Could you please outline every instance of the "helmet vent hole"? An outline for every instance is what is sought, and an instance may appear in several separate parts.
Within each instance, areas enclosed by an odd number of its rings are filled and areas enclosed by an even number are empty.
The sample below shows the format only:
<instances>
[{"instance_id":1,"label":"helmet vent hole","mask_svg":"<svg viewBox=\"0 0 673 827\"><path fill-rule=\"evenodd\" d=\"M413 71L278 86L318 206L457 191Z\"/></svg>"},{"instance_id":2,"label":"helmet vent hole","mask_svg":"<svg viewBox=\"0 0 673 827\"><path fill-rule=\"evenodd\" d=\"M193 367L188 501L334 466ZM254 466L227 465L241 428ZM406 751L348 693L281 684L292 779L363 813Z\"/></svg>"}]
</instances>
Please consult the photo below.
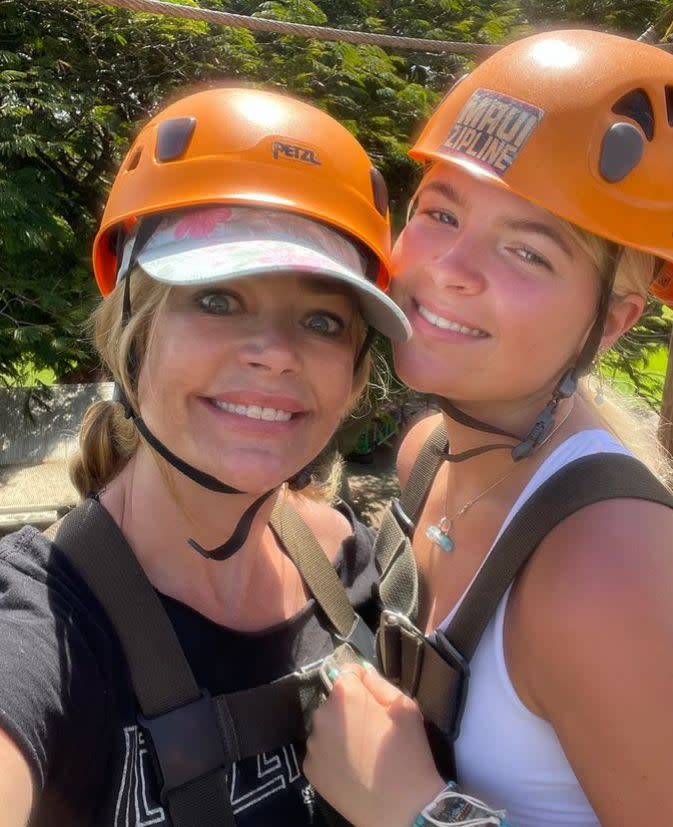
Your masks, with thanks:
<instances>
[{"instance_id":1,"label":"helmet vent hole","mask_svg":"<svg viewBox=\"0 0 673 827\"><path fill-rule=\"evenodd\" d=\"M387 186L384 177L378 169L372 167L370 171L374 203L379 213L385 217L388 211L389 200Z\"/></svg>"},{"instance_id":2,"label":"helmet vent hole","mask_svg":"<svg viewBox=\"0 0 673 827\"><path fill-rule=\"evenodd\" d=\"M650 99L646 92L642 89L636 89L625 95L616 102L612 108L614 113L630 118L640 125L648 141L652 141L654 134L654 113ZM671 112L669 107L669 124L671 117Z\"/></svg>"},{"instance_id":3,"label":"helmet vent hole","mask_svg":"<svg viewBox=\"0 0 673 827\"><path fill-rule=\"evenodd\" d=\"M184 117L170 119L159 124L157 131L157 140L155 154L156 160L163 163L178 159L186 152L196 125L196 117Z\"/></svg>"},{"instance_id":4,"label":"helmet vent hole","mask_svg":"<svg viewBox=\"0 0 673 827\"><path fill-rule=\"evenodd\" d=\"M668 122L669 126L673 126L673 85L667 85L665 88L665 93L667 110L667 114Z\"/></svg>"},{"instance_id":5,"label":"helmet vent hole","mask_svg":"<svg viewBox=\"0 0 673 827\"><path fill-rule=\"evenodd\" d=\"M133 170L138 166L142 153L142 148L138 148L135 152L130 159L126 167L126 172L129 172Z\"/></svg>"}]
</instances>

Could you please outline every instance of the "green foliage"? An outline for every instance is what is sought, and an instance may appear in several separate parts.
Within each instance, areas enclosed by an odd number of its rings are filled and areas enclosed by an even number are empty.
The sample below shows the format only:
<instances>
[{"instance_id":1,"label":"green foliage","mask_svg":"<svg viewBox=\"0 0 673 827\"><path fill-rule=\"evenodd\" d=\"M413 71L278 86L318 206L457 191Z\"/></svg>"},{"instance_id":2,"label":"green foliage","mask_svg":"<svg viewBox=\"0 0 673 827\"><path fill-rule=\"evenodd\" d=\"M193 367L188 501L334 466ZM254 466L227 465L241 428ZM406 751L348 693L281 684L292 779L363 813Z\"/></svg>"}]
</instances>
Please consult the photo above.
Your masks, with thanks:
<instances>
[{"instance_id":1,"label":"green foliage","mask_svg":"<svg viewBox=\"0 0 673 827\"><path fill-rule=\"evenodd\" d=\"M89 370L95 363L82 329L96 296L89 261L92 242L115 170L137 126L167 97L186 86L217 80L223 76L247 78L260 68L261 58L253 37L242 29L215 31L202 23L128 13L82 2L54 2L50 0L0 1L0 377L17 382L28 364L53 369L60 378Z\"/></svg>"},{"instance_id":2,"label":"green foliage","mask_svg":"<svg viewBox=\"0 0 673 827\"><path fill-rule=\"evenodd\" d=\"M650 24L654 23L671 7L670 0L521 0L520 5L524 17L531 25L557 28L572 23L580 23L585 27L590 27L638 37Z\"/></svg>"},{"instance_id":3,"label":"green foliage","mask_svg":"<svg viewBox=\"0 0 673 827\"><path fill-rule=\"evenodd\" d=\"M60 380L86 375L96 364L82 326L97 298L90 267L90 249L115 172L138 126L170 98L196 87L231 80L284 88L321 106L342 121L363 142L388 180L394 217L398 226L418 172L406 154L409 141L449 85L472 64L454 55L387 51L380 48L273 35L123 10L76 0L0 0L0 381L19 381L27 374L52 369ZM179 0L186 3L262 17L349 29L442 39L498 43L533 27L576 23L638 34L653 20L662 20L669 0L378 0ZM670 322L653 310L636 334L667 338ZM627 362L634 356L626 347L613 358Z\"/></svg>"},{"instance_id":4,"label":"green foliage","mask_svg":"<svg viewBox=\"0 0 673 827\"><path fill-rule=\"evenodd\" d=\"M664 377L666 366L666 354L671 334L672 311L651 299L639 324L620 339L614 348L607 352L601 361L606 376L614 378L614 384L619 388L621 384L627 392L634 392L654 410L659 411L661 405Z\"/></svg>"}]
</instances>

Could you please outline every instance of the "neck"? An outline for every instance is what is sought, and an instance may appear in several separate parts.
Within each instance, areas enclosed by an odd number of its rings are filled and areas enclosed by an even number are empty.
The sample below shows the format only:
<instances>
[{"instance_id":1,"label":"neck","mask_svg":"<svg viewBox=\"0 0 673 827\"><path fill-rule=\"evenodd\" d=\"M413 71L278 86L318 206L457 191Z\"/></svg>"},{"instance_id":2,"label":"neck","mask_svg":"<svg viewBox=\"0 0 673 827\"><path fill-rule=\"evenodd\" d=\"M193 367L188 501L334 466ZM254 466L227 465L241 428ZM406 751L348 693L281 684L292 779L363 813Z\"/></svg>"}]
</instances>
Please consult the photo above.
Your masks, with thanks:
<instances>
[{"instance_id":1,"label":"neck","mask_svg":"<svg viewBox=\"0 0 673 827\"><path fill-rule=\"evenodd\" d=\"M224 494L208 491L173 469L142 445L137 453L99 498L120 527L152 584L161 592L189 604L202 613L223 622L223 610L227 621L235 622L251 593L260 587L260 573L280 572L282 554L268 524L277 495L269 497L256 514L245 542L232 557L224 561L207 560L189 546L188 539L193 539L206 549L218 547L232 535L245 511L260 494Z\"/></svg>"},{"instance_id":2,"label":"neck","mask_svg":"<svg viewBox=\"0 0 673 827\"><path fill-rule=\"evenodd\" d=\"M516 439L482 431L456 421L446 412L443 416L449 440L450 454L458 454L494 444L511 446L511 448L499 448L478 455L461 462L450 462L453 485L470 488L504 473L514 465L510 450L518 444ZM523 402L509 403L454 402L455 406L464 413L483 423L516 436L520 441L527 435L538 416L549 400L551 394L544 394ZM522 468L536 467L552 446L569 433L574 405L574 398L560 401L556 410L552 432L546 441L536 449L531 457L518 461ZM519 474L515 469L512 476L518 478Z\"/></svg>"}]
</instances>

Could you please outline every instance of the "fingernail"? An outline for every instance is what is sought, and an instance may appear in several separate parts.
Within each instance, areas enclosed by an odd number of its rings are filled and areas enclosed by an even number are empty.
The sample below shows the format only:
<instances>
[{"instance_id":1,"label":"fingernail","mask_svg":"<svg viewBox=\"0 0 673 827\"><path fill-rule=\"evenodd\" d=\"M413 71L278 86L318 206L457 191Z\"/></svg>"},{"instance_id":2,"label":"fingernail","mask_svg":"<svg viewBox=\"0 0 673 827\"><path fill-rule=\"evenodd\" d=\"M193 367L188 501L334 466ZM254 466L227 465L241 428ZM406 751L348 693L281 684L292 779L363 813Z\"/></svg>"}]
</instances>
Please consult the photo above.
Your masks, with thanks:
<instances>
[{"instance_id":1,"label":"fingernail","mask_svg":"<svg viewBox=\"0 0 673 827\"><path fill-rule=\"evenodd\" d=\"M365 660L363 660L362 664L365 669L368 670L375 670L375 668L373 664Z\"/></svg>"},{"instance_id":2,"label":"fingernail","mask_svg":"<svg viewBox=\"0 0 673 827\"><path fill-rule=\"evenodd\" d=\"M329 680L333 681L337 678L339 674L339 670L335 667L331 667L327 672L327 676Z\"/></svg>"}]
</instances>

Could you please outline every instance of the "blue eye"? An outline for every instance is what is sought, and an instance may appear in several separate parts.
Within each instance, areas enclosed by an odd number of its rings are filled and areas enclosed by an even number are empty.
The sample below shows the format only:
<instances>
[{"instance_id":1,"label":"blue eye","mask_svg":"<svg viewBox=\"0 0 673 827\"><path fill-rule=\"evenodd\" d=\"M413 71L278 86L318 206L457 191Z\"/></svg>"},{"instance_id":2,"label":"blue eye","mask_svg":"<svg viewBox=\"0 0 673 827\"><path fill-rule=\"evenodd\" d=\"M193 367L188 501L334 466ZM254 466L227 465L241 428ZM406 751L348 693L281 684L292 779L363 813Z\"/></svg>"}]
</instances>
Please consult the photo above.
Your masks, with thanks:
<instances>
[{"instance_id":1,"label":"blue eye","mask_svg":"<svg viewBox=\"0 0 673 827\"><path fill-rule=\"evenodd\" d=\"M430 217L430 218L438 223L450 226L457 226L458 224L457 220L454 215L444 210L433 209L429 209L425 211Z\"/></svg>"},{"instance_id":2,"label":"blue eye","mask_svg":"<svg viewBox=\"0 0 673 827\"><path fill-rule=\"evenodd\" d=\"M235 296L230 293L223 291L213 291L199 293L195 299L198 306L205 312L212 315L227 315L236 312L241 309L241 303Z\"/></svg>"},{"instance_id":3,"label":"blue eye","mask_svg":"<svg viewBox=\"0 0 673 827\"><path fill-rule=\"evenodd\" d=\"M541 266L547 269L552 269L550 264L546 259L529 249L525 248L518 248L513 251L523 261L528 264L531 264L537 266Z\"/></svg>"},{"instance_id":4,"label":"blue eye","mask_svg":"<svg viewBox=\"0 0 673 827\"><path fill-rule=\"evenodd\" d=\"M305 318L304 322L304 326L312 332L322 336L336 336L342 332L345 326L343 321L331 315L324 313L312 313Z\"/></svg>"}]
</instances>

